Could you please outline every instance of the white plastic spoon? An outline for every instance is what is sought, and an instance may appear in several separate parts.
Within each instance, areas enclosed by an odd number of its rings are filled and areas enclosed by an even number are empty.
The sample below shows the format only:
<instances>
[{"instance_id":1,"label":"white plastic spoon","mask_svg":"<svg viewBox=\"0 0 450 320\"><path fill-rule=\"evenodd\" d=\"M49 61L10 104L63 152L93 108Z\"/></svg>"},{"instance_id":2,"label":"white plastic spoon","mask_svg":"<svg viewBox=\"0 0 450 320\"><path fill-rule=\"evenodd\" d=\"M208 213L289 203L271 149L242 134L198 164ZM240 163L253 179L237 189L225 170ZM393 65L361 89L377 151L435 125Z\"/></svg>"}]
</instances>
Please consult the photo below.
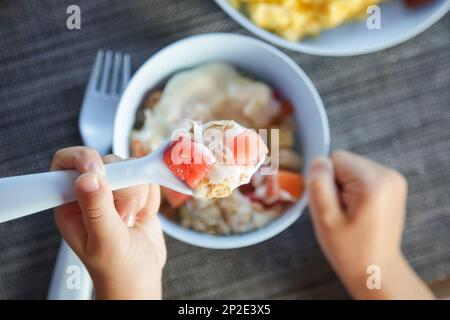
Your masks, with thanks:
<instances>
[{"instance_id":1,"label":"white plastic spoon","mask_svg":"<svg viewBox=\"0 0 450 320\"><path fill-rule=\"evenodd\" d=\"M75 195L75 181L80 174L74 170L65 170L10 177L0 179L0 223L35 213L44 210L65 204L76 200ZM136 185L149 183L161 185L184 194L192 195L193 191L182 181L175 177L163 161L163 154L171 141L169 140L148 156L138 159L119 162L105 165L105 178L112 190L116 190Z\"/></svg>"}]
</instances>

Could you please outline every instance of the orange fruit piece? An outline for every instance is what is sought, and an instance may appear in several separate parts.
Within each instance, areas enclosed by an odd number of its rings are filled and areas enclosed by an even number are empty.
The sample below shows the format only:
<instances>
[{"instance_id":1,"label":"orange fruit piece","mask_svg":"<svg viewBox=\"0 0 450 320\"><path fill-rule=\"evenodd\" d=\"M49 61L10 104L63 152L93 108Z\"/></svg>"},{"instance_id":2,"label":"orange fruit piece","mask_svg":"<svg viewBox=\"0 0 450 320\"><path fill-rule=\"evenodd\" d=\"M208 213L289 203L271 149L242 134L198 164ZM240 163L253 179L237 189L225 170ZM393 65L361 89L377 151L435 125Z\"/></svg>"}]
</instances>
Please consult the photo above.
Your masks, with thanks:
<instances>
[{"instance_id":1,"label":"orange fruit piece","mask_svg":"<svg viewBox=\"0 0 450 320\"><path fill-rule=\"evenodd\" d=\"M294 199L298 200L302 195L304 191L304 180L302 175L298 173L290 171L284 170L279 170L277 174L272 176L269 176L267 180L267 198L272 199L282 199L281 191L284 191L290 194Z\"/></svg>"}]
</instances>

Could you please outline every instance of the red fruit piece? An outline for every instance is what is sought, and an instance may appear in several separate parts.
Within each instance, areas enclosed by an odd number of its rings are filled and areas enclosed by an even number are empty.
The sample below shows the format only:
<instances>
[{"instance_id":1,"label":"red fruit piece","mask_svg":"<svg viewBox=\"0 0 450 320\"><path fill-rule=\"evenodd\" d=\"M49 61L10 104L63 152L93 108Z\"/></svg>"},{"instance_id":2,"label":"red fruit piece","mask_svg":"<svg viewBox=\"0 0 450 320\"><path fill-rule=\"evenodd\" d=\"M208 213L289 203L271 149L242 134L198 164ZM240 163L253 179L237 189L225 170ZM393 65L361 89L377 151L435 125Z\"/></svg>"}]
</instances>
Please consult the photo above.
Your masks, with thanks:
<instances>
[{"instance_id":1,"label":"red fruit piece","mask_svg":"<svg viewBox=\"0 0 450 320\"><path fill-rule=\"evenodd\" d=\"M277 115L273 118L273 123L278 123L284 119L284 118L291 117L294 113L294 108L291 102L283 97L280 92L276 91L273 94L273 98L279 102L279 107L280 105Z\"/></svg>"},{"instance_id":2,"label":"red fruit piece","mask_svg":"<svg viewBox=\"0 0 450 320\"><path fill-rule=\"evenodd\" d=\"M174 209L178 208L191 198L191 196L177 192L173 190L163 187L161 187L161 191L164 198L170 205Z\"/></svg>"},{"instance_id":3,"label":"red fruit piece","mask_svg":"<svg viewBox=\"0 0 450 320\"><path fill-rule=\"evenodd\" d=\"M231 144L229 147L233 152L235 164L242 165L255 165L267 154L268 150L263 140L259 134L250 130L246 130L233 138Z\"/></svg>"},{"instance_id":4,"label":"red fruit piece","mask_svg":"<svg viewBox=\"0 0 450 320\"><path fill-rule=\"evenodd\" d=\"M173 173L177 177L186 183L190 187L194 189L198 184L206 175L207 171L214 162L215 158L207 148L197 143L193 142L190 138L182 136L176 141L171 144L164 153L163 160L168 167Z\"/></svg>"}]
</instances>

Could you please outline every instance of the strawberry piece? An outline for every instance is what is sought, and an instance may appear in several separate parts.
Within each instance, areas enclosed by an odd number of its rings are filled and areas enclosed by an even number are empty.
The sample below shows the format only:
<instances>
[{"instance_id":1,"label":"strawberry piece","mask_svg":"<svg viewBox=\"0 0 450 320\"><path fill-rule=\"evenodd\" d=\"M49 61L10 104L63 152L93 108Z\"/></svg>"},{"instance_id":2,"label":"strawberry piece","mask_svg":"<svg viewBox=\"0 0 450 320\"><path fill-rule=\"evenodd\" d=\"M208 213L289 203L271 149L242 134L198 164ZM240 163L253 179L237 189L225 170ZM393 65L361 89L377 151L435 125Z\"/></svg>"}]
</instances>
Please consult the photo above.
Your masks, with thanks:
<instances>
[{"instance_id":1,"label":"strawberry piece","mask_svg":"<svg viewBox=\"0 0 450 320\"><path fill-rule=\"evenodd\" d=\"M192 198L191 196L181 193L175 191L161 186L161 191L164 198L170 205L174 209L178 208L188 201L188 200Z\"/></svg>"},{"instance_id":2,"label":"strawberry piece","mask_svg":"<svg viewBox=\"0 0 450 320\"><path fill-rule=\"evenodd\" d=\"M255 165L267 154L268 150L261 136L254 132L250 130L246 130L233 138L231 144L229 147L233 152L235 163L239 165Z\"/></svg>"},{"instance_id":3,"label":"strawberry piece","mask_svg":"<svg viewBox=\"0 0 450 320\"><path fill-rule=\"evenodd\" d=\"M193 141L189 137L181 136L178 140L174 142L168 147L163 156L163 160L176 177L183 181L190 187L194 189L198 184L206 175L210 167L214 163L215 158L207 148Z\"/></svg>"}]
</instances>

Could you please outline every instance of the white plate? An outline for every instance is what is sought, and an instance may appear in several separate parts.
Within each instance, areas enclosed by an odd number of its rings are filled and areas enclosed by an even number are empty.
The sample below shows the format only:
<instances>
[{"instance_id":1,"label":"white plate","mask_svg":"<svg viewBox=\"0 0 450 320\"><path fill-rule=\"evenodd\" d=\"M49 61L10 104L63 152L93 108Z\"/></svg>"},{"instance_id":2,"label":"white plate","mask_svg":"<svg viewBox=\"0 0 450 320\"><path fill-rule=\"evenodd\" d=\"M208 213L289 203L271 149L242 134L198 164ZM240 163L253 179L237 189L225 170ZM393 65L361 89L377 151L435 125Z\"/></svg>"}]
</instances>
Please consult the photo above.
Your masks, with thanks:
<instances>
[{"instance_id":1,"label":"white plate","mask_svg":"<svg viewBox=\"0 0 450 320\"><path fill-rule=\"evenodd\" d=\"M322 32L317 38L309 38L296 42L292 42L265 30L257 26L249 20L247 16L237 10L229 4L229 0L215 0L222 9L237 22L256 35L267 41L284 48L315 55L330 56L347 56L363 54L378 51L401 43L415 36L435 23L450 10L450 0L436 0L432 3L420 8L409 8L404 5L403 0L394 0L380 5L381 11L381 30L368 30L365 21L349 23L339 27Z\"/></svg>"}]
</instances>

